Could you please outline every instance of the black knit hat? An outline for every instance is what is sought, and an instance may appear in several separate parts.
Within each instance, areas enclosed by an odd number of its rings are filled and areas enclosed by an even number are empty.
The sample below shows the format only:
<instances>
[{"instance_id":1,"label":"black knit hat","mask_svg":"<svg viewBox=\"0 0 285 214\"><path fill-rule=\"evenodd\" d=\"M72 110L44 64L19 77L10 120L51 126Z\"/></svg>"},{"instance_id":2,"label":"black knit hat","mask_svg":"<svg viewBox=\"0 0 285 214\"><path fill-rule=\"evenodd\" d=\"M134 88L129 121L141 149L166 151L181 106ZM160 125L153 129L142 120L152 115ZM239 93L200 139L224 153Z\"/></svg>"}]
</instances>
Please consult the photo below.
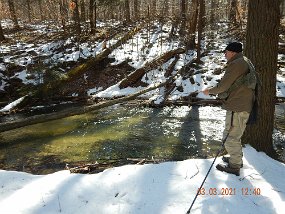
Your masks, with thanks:
<instances>
[{"instance_id":1,"label":"black knit hat","mask_svg":"<svg viewBox=\"0 0 285 214\"><path fill-rule=\"evenodd\" d=\"M242 52L242 44L238 42L231 42L233 43L229 43L225 49L226 50L238 53Z\"/></svg>"}]
</instances>

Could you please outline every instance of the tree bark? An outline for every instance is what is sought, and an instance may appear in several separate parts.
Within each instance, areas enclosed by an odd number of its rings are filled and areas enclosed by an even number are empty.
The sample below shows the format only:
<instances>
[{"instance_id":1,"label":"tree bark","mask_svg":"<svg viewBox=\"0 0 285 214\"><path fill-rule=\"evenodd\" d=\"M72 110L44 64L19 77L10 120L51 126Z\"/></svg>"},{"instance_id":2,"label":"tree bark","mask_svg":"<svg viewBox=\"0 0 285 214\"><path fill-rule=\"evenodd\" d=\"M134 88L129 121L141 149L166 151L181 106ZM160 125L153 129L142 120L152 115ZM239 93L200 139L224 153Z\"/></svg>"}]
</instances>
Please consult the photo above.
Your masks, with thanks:
<instances>
[{"instance_id":1,"label":"tree bark","mask_svg":"<svg viewBox=\"0 0 285 214\"><path fill-rule=\"evenodd\" d=\"M28 21L31 22L31 11L30 0L26 0L27 5L27 9Z\"/></svg>"},{"instance_id":2,"label":"tree bark","mask_svg":"<svg viewBox=\"0 0 285 214\"><path fill-rule=\"evenodd\" d=\"M125 14L125 19L126 23L130 23L130 7L129 0L125 0L124 4Z\"/></svg>"},{"instance_id":3,"label":"tree bark","mask_svg":"<svg viewBox=\"0 0 285 214\"><path fill-rule=\"evenodd\" d=\"M20 27L18 23L17 17L15 9L14 2L13 0L8 0L8 3L11 17L13 21L14 25L14 29L19 29Z\"/></svg>"},{"instance_id":4,"label":"tree bark","mask_svg":"<svg viewBox=\"0 0 285 214\"><path fill-rule=\"evenodd\" d=\"M160 57L152 61L147 63L144 67L138 69L129 75L128 77L121 81L120 85L118 86L121 88L125 88L130 85L135 83L142 78L145 73L150 70L166 62L170 59L177 54L180 54L185 52L185 50L181 48L173 50L172 50L164 54Z\"/></svg>"},{"instance_id":5,"label":"tree bark","mask_svg":"<svg viewBox=\"0 0 285 214\"><path fill-rule=\"evenodd\" d=\"M249 0L246 42L245 55L250 58L255 66L257 72L259 73L262 84L262 86L258 88L258 120L256 124L248 126L245 134L242 139L242 142L250 144L259 151L262 151L272 156L274 153L272 137L274 125L275 96L276 92L276 78L277 64L278 42L278 33L280 18L280 13L279 8L280 4L279 0L274 1L268 0Z\"/></svg>"},{"instance_id":6,"label":"tree bark","mask_svg":"<svg viewBox=\"0 0 285 214\"><path fill-rule=\"evenodd\" d=\"M89 3L89 15L90 29L90 33L93 34L95 33L94 22L94 12L93 14L94 8L93 10L94 6L94 0L90 0Z\"/></svg>"},{"instance_id":7,"label":"tree bark","mask_svg":"<svg viewBox=\"0 0 285 214\"><path fill-rule=\"evenodd\" d=\"M0 41L4 41L5 39L5 38L2 27L1 23L1 19L0 21Z\"/></svg>"},{"instance_id":8,"label":"tree bark","mask_svg":"<svg viewBox=\"0 0 285 214\"><path fill-rule=\"evenodd\" d=\"M180 34L181 36L185 36L186 20L186 0L181 0L181 23Z\"/></svg>"},{"instance_id":9,"label":"tree bark","mask_svg":"<svg viewBox=\"0 0 285 214\"><path fill-rule=\"evenodd\" d=\"M65 13L66 9L64 3L62 0L59 0L59 4L60 16L62 27L65 32L66 26L66 19L67 21L66 11Z\"/></svg>"},{"instance_id":10,"label":"tree bark","mask_svg":"<svg viewBox=\"0 0 285 214\"><path fill-rule=\"evenodd\" d=\"M198 0L192 0L190 8L191 8L190 15L189 26L188 30L188 34L186 44L186 50L193 49L195 48L195 37L197 25L198 11Z\"/></svg>"},{"instance_id":11,"label":"tree bark","mask_svg":"<svg viewBox=\"0 0 285 214\"><path fill-rule=\"evenodd\" d=\"M86 21L85 4L84 0L80 0L80 8L81 14L80 12L81 17L80 15L81 18L81 21L84 22Z\"/></svg>"},{"instance_id":12,"label":"tree bark","mask_svg":"<svg viewBox=\"0 0 285 214\"><path fill-rule=\"evenodd\" d=\"M73 15L74 27L77 34L78 35L82 34L81 33L80 18L79 13L78 0L73 0L73 2L75 5L74 9L73 10Z\"/></svg>"},{"instance_id":13,"label":"tree bark","mask_svg":"<svg viewBox=\"0 0 285 214\"><path fill-rule=\"evenodd\" d=\"M205 19L204 21L205 13L205 2L204 0L200 0L199 5L199 10L198 27L198 36L197 53L197 62L201 62L201 46L202 34L205 24Z\"/></svg>"},{"instance_id":14,"label":"tree bark","mask_svg":"<svg viewBox=\"0 0 285 214\"><path fill-rule=\"evenodd\" d=\"M140 4L139 0L134 0L133 6L134 16L133 14L134 20L138 20L140 16L139 5Z\"/></svg>"},{"instance_id":15,"label":"tree bark","mask_svg":"<svg viewBox=\"0 0 285 214\"><path fill-rule=\"evenodd\" d=\"M234 28L237 24L237 6L238 4L237 0L231 0L230 4L230 8L229 19L230 23Z\"/></svg>"},{"instance_id":16,"label":"tree bark","mask_svg":"<svg viewBox=\"0 0 285 214\"><path fill-rule=\"evenodd\" d=\"M42 8L42 0L38 0L39 9L41 20L42 21L44 21L44 16Z\"/></svg>"}]
</instances>

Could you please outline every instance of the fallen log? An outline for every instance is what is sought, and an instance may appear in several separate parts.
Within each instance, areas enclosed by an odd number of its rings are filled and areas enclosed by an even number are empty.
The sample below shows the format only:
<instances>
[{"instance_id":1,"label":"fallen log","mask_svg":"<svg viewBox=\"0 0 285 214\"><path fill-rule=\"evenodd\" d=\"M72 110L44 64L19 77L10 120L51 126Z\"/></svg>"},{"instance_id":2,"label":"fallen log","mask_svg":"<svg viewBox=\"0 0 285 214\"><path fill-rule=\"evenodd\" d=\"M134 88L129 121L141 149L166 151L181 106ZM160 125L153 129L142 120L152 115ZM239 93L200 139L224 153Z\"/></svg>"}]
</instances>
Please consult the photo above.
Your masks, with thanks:
<instances>
[{"instance_id":1,"label":"fallen log","mask_svg":"<svg viewBox=\"0 0 285 214\"><path fill-rule=\"evenodd\" d=\"M147 64L143 67L136 70L125 78L126 79L122 80L119 86L121 89L124 88L125 88L135 83L141 79L145 73L161 65L169 60L176 55L184 53L186 51L182 48L177 48L179 49L172 50L155 59L150 62L146 63Z\"/></svg>"},{"instance_id":2,"label":"fallen log","mask_svg":"<svg viewBox=\"0 0 285 214\"><path fill-rule=\"evenodd\" d=\"M73 80L87 71L91 69L96 69L96 66L102 63L104 59L106 59L111 52L115 49L122 45L140 30L143 28L144 24L140 24L142 25L137 26L127 33L119 40L113 45L108 48L105 49L99 54L94 58L92 58L81 64L71 69L65 76L65 77L59 80L55 80L45 85L35 92L34 96L39 97L44 97L48 95L52 95L53 94L52 90L58 91L61 87L62 86L68 82Z\"/></svg>"},{"instance_id":3,"label":"fallen log","mask_svg":"<svg viewBox=\"0 0 285 214\"><path fill-rule=\"evenodd\" d=\"M4 122L0 124L0 132L8 131L14 129L19 128L30 125L46 122L63 118L76 115L82 114L93 111L120 103L135 99L137 97L143 94L148 92L165 85L169 81L176 76L171 77L171 78L164 82L147 88L138 92L125 97L118 98L113 100L104 101L96 104L84 107L76 107L69 109L63 110L63 111L46 114L32 116L21 120Z\"/></svg>"}]
</instances>

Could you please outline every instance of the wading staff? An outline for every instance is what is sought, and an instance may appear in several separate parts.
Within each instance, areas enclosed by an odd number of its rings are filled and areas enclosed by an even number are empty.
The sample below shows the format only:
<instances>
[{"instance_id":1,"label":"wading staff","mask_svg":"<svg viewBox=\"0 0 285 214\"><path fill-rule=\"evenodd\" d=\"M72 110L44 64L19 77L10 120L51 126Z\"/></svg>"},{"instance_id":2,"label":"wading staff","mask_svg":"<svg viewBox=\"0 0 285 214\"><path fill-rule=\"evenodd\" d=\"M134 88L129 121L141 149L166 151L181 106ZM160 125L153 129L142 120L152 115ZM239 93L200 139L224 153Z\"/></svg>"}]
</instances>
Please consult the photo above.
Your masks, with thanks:
<instances>
[{"instance_id":1,"label":"wading staff","mask_svg":"<svg viewBox=\"0 0 285 214\"><path fill-rule=\"evenodd\" d=\"M186 214L190 214L190 212L198 196L200 191L204 184L212 168L212 167L214 164L218 156L222 150L224 146L226 140L229 134L229 131L223 140L222 139L222 144L220 149L218 151L214 159L214 160L211 165L201 185L197 192L195 197L190 207L186 213Z\"/></svg>"},{"instance_id":2,"label":"wading staff","mask_svg":"<svg viewBox=\"0 0 285 214\"><path fill-rule=\"evenodd\" d=\"M198 196L200 191L204 184L212 168L212 167L214 164L218 156L224 147L224 145L226 141L233 126L233 118L234 112L232 112L231 115L230 127L226 135L222 141L222 142L221 146L216 155L213 162L212 163L202 183L196 194L196 195L190 207L186 213L186 214L190 214L190 212Z\"/></svg>"}]
</instances>

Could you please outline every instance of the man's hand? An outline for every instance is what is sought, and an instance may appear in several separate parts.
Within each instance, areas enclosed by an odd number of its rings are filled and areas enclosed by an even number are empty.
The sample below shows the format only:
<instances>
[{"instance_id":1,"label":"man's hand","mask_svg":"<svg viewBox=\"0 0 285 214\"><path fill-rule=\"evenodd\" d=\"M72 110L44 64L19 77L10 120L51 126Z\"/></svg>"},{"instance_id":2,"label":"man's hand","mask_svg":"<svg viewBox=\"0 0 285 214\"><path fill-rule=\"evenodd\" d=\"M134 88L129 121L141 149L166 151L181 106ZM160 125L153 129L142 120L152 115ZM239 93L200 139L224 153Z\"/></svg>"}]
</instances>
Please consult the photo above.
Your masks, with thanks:
<instances>
[{"instance_id":1,"label":"man's hand","mask_svg":"<svg viewBox=\"0 0 285 214\"><path fill-rule=\"evenodd\" d=\"M208 88L202 91L204 95L209 95L209 89Z\"/></svg>"}]
</instances>

